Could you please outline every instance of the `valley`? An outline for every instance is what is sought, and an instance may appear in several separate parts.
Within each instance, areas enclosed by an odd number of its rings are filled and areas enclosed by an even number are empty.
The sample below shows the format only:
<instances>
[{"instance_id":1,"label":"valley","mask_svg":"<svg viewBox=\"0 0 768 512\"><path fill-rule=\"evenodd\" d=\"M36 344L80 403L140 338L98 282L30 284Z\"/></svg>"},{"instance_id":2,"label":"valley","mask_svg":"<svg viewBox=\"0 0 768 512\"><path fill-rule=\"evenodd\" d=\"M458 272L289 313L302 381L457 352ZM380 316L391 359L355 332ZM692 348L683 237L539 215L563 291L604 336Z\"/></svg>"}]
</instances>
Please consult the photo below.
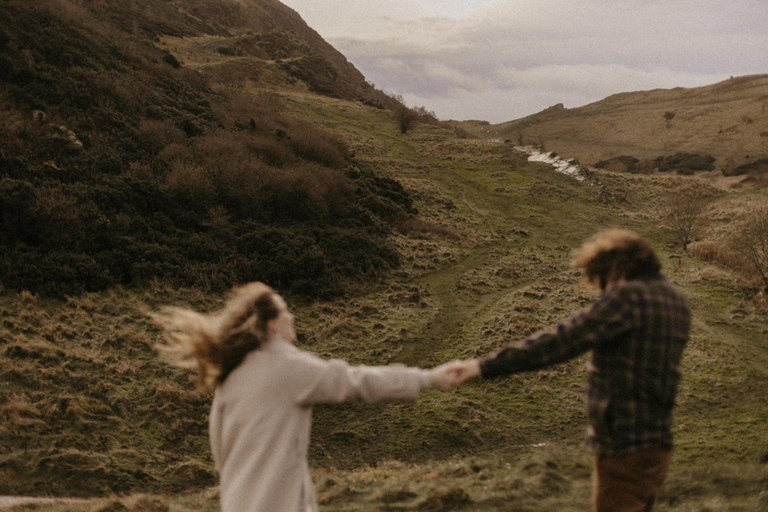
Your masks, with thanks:
<instances>
[{"instance_id":1,"label":"valley","mask_svg":"<svg viewBox=\"0 0 768 512\"><path fill-rule=\"evenodd\" d=\"M744 77L696 91L676 90L619 95L573 111L557 108L502 125L464 123L468 137L450 123L416 122L403 133L392 98L368 84L328 46L321 45L300 21L271 0L245 7L240 1L212 14L207 25L199 20L210 4L193 1L193 16L162 1L136 19L132 33L147 32L146 46L135 45L125 33L92 63L74 49L69 54L81 67L38 65L38 77L21 57L2 55L14 70L1 77L0 101L8 116L0 123L4 281L0 287L0 495L80 498L84 501L7 503L7 510L118 512L218 511L218 492L207 440L209 396L196 390L188 372L168 364L154 349L161 335L148 314L169 303L211 311L222 304L227 287L240 279L270 277L295 311L299 346L324 358L343 358L355 364L435 366L446 361L483 355L568 318L595 299L570 266L571 251L593 233L613 226L638 230L651 241L663 261L663 272L692 299L695 327L685 356L674 426L677 446L670 475L658 497L658 511L754 511L768 508L768 305L758 277L729 263L736 237L766 203L768 192L759 182L719 171L730 156L736 165L764 156L764 127L765 76ZM584 449L586 355L555 367L492 381L471 381L451 392L429 391L417 403L353 404L315 407L309 462L323 512L426 511L590 511L592 458ZM715 168L686 175L652 171L639 173L584 165L629 153L643 159L704 148L717 159ZM683 251L668 219L680 191L696 190L707 200L696 239ZM54 101L70 97L49 112L84 135L85 151L75 150L31 123L28 106ZM86 13L77 7L65 13L62 40L103 36L99 9ZM578 180L514 148L525 143L581 162L590 179ZM45 17L23 4L12 1L20 26ZM247 34L239 22L255 18L284 23ZM10 36L0 51L26 40L16 25ZM44 45L33 53L39 59L57 52ZM159 12L175 22L173 30L158 23ZM84 23L93 32L67 33ZM23 211L35 221L14 223ZM720 116L724 134L712 133ZM91 94L88 77L101 88Z\"/></svg>"}]
</instances>

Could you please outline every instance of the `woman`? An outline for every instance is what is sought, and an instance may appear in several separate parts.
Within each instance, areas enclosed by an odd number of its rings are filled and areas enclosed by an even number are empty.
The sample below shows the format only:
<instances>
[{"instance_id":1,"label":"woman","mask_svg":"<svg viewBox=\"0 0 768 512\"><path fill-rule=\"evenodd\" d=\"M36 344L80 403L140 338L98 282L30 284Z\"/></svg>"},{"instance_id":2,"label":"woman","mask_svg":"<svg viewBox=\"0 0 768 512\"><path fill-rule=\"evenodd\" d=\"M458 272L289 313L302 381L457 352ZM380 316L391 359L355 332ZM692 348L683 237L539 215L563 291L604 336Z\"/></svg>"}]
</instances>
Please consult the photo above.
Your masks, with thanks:
<instances>
[{"instance_id":1,"label":"woman","mask_svg":"<svg viewBox=\"0 0 768 512\"><path fill-rule=\"evenodd\" d=\"M451 389L454 379L451 363L429 370L399 366L376 367L362 366L353 367L340 360L323 360L294 346L296 338L292 315L281 297L264 283L254 282L236 289L224 307L216 313L204 314L181 308L167 307L154 317L165 330L169 344L164 350L192 357L199 372L199 384L204 389L215 391L210 417L209 432L213 457L220 479L221 508L225 512L245 511L266 512L310 512L318 510L307 463L312 405L319 403L337 403L359 399L368 402L387 400L416 400L421 391L434 387Z\"/></svg>"}]
</instances>

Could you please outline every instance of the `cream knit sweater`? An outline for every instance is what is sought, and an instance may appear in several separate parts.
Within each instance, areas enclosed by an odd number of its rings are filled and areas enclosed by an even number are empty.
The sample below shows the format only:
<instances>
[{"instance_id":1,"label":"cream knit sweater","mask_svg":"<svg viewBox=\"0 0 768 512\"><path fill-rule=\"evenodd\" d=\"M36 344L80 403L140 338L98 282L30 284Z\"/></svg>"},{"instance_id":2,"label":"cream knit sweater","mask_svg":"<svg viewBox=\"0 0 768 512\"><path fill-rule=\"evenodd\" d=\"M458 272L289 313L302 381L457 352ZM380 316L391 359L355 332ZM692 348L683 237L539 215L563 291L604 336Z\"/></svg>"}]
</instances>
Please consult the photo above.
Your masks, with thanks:
<instances>
[{"instance_id":1,"label":"cream knit sweater","mask_svg":"<svg viewBox=\"0 0 768 512\"><path fill-rule=\"evenodd\" d=\"M342 360L323 360L279 338L273 338L256 351L251 352L216 390L211 409L209 431L212 453L219 476L222 512L313 512L317 510L315 494L308 468L307 455L311 423L311 406L318 403L336 403L355 400L370 402L389 400L416 400L421 391L430 387L429 373L425 370L400 366L351 366Z\"/></svg>"}]
</instances>

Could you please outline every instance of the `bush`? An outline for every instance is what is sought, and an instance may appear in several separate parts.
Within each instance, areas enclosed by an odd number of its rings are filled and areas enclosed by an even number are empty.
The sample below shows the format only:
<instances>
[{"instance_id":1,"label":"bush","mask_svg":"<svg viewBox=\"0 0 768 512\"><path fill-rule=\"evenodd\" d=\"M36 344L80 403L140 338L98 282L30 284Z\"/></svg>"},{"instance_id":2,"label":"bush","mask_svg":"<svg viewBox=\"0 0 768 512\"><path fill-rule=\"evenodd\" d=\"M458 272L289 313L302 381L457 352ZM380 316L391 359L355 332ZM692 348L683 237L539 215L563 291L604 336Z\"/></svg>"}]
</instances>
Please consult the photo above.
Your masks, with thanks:
<instances>
[{"instance_id":1,"label":"bush","mask_svg":"<svg viewBox=\"0 0 768 512\"><path fill-rule=\"evenodd\" d=\"M414 125L419 118L415 112L404 105L402 105L394 110L394 116L401 134L406 134Z\"/></svg>"},{"instance_id":2,"label":"bush","mask_svg":"<svg viewBox=\"0 0 768 512\"><path fill-rule=\"evenodd\" d=\"M320 57L312 55L304 55L295 60L279 62L278 68L306 84L310 91L327 96L343 98L350 96L341 83L337 81L338 73L331 63Z\"/></svg>"},{"instance_id":3,"label":"bush","mask_svg":"<svg viewBox=\"0 0 768 512\"><path fill-rule=\"evenodd\" d=\"M45 175L20 168L16 172L28 179L0 179L0 237L5 251L0 262L0 280L6 287L59 296L100 289L117 284L146 283L158 276L177 284L223 290L245 280L264 279L299 294L325 297L343 292L345 284L362 277L375 277L397 265L397 254L387 241L388 223L413 211L409 196L398 182L364 171L343 172L307 162L296 161L281 168L270 167L255 159L241 135L213 134L162 153L171 163L162 181L153 175L136 174L87 176L84 182L61 183ZM270 235L250 244L241 242L253 239L252 230ZM49 167L52 176L62 172L56 167Z\"/></svg>"},{"instance_id":4,"label":"bush","mask_svg":"<svg viewBox=\"0 0 768 512\"><path fill-rule=\"evenodd\" d=\"M762 283L763 291L768 292L768 207L762 207L751 212L741 225L737 235L733 237L732 245L736 251L740 253L748 263L748 268L752 278Z\"/></svg>"},{"instance_id":5,"label":"bush","mask_svg":"<svg viewBox=\"0 0 768 512\"><path fill-rule=\"evenodd\" d=\"M722 171L724 176L738 176L748 174L755 176L768 173L768 158L763 158L755 161L728 169L724 168Z\"/></svg>"},{"instance_id":6,"label":"bush","mask_svg":"<svg viewBox=\"0 0 768 512\"><path fill-rule=\"evenodd\" d=\"M596 167L603 169L607 169L616 172L628 172L633 173L637 172L637 165L640 160L632 156L622 155L622 156L600 161L593 165Z\"/></svg>"},{"instance_id":7,"label":"bush","mask_svg":"<svg viewBox=\"0 0 768 512\"><path fill-rule=\"evenodd\" d=\"M370 171L351 170L347 175L355 186L355 204L360 206L365 211L384 221L392 222L418 212L413 207L411 197L398 181L378 176Z\"/></svg>"},{"instance_id":8,"label":"bush","mask_svg":"<svg viewBox=\"0 0 768 512\"><path fill-rule=\"evenodd\" d=\"M184 133L169 120L142 119L139 124L136 137L138 142L148 151L155 154L171 144L183 142L184 137Z\"/></svg>"},{"instance_id":9,"label":"bush","mask_svg":"<svg viewBox=\"0 0 768 512\"><path fill-rule=\"evenodd\" d=\"M117 283L106 268L89 255L69 252L50 252L24 246L2 247L0 251L0 282L9 289L28 290L52 296L76 295L83 292L100 290Z\"/></svg>"},{"instance_id":10,"label":"bush","mask_svg":"<svg viewBox=\"0 0 768 512\"><path fill-rule=\"evenodd\" d=\"M681 188L670 195L666 208L663 215L668 228L672 233L680 247L686 252L688 245L696 240L708 221L705 212L711 198L699 188Z\"/></svg>"},{"instance_id":11,"label":"bush","mask_svg":"<svg viewBox=\"0 0 768 512\"><path fill-rule=\"evenodd\" d=\"M299 158L328 167L338 169L344 168L348 163L347 155L348 151L345 142L339 137L317 127L306 121L296 120L291 123L287 130L287 144Z\"/></svg>"},{"instance_id":12,"label":"bush","mask_svg":"<svg viewBox=\"0 0 768 512\"><path fill-rule=\"evenodd\" d=\"M735 270L741 272L746 272L749 267L748 261L744 258L742 254L736 251L727 243L708 241L701 241L690 244L688 251L690 255L704 261L714 262Z\"/></svg>"},{"instance_id":13,"label":"bush","mask_svg":"<svg viewBox=\"0 0 768 512\"><path fill-rule=\"evenodd\" d=\"M163 57L163 62L167 63L165 64L170 64L171 67L177 69L181 67L181 62L171 53L166 53Z\"/></svg>"},{"instance_id":14,"label":"bush","mask_svg":"<svg viewBox=\"0 0 768 512\"><path fill-rule=\"evenodd\" d=\"M659 157L654 160L654 164L658 168L660 172L670 172L674 171L680 174L692 174L697 171L708 171L714 169L715 158L709 155L692 154L688 153L679 152L671 156L663 157Z\"/></svg>"},{"instance_id":15,"label":"bush","mask_svg":"<svg viewBox=\"0 0 768 512\"><path fill-rule=\"evenodd\" d=\"M367 172L344 172L351 162L348 147L341 137L305 120L282 115L272 102L233 89L216 95L197 73L184 69L172 55L122 37L109 23L95 24L90 13L104 6L70 7L64 24L47 2L0 2L0 19L6 21L0 34L0 80L13 104L1 129L0 152L0 280L5 287L53 295L71 294L122 284L145 283L159 276L176 285L225 289L245 280L265 278L299 293L314 296L342 293L344 283L375 276L397 264L397 254L388 243L389 223L412 212L410 198L398 183ZM283 51L299 57L305 51L291 34L245 36L236 46L241 52ZM348 85L336 84L323 59L284 63L316 88L341 93ZM33 121L28 112L41 109L52 124L72 130L83 143L82 150L63 139L47 136L50 126ZM234 243L249 234L255 228L275 238L259 238L266 245ZM162 18L148 15L141 31L163 34ZM389 106L382 92L374 99Z\"/></svg>"}]
</instances>

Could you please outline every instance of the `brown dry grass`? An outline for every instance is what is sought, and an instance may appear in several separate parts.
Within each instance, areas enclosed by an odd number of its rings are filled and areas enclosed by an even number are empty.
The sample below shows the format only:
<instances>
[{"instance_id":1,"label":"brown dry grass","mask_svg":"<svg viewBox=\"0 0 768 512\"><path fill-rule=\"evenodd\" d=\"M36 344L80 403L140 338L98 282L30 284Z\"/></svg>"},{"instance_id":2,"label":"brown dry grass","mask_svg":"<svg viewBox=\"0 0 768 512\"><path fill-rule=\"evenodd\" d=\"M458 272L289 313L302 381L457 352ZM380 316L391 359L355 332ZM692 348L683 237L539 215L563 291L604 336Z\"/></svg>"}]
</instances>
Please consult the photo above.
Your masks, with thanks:
<instances>
[{"instance_id":1,"label":"brown dry grass","mask_svg":"<svg viewBox=\"0 0 768 512\"><path fill-rule=\"evenodd\" d=\"M694 295L700 320L688 364L681 416L687 426L680 434L687 466L677 465L660 509L699 510L720 500L718 483L739 474L741 487L764 485L764 468L745 464L734 471L695 472L697 464L763 454L764 412L754 395L764 379L756 368L745 370L741 354L755 354L749 343L764 325L764 317L748 308L750 298L727 269L705 264L684 255L674 254L658 225L663 196L688 178L599 174L609 192L626 192L624 202L597 203L593 194L542 167L520 165L525 157L513 155L508 145L457 141L444 130L419 127L407 137L392 138L395 126L356 104L289 94L280 99L321 118L334 130L349 134L361 162L398 179L411 194L420 213L409 230L392 236L405 262L386 284L334 301L298 305L300 343L324 357L341 357L367 365L397 362L430 365L452 358L479 355L560 319L592 299L580 291L576 275L567 270L567 250L587 232L617 223L648 231L665 256L675 255L667 268L674 279ZM583 360L557 368L494 383L471 384L451 394L430 394L414 407L346 407L317 412L312 459L323 510L509 510L588 510L589 466L577 448L583 428ZM156 335L142 315L147 307L182 302L198 309L211 309L218 299L201 291L179 291L155 281L146 292L85 295L51 305L26 292L9 298L3 313L9 332L0 337L4 355L2 371L27 391L3 394L0 415L13 424L42 429L57 422L68 436L88 430L97 416L108 423L100 442L115 443L106 453L127 469L168 485L205 484L211 467L201 429L208 400L188 386L186 376L159 363L148 347ZM104 455L66 448L44 463L67 463L66 470L114 470ZM236 142L213 137L197 147L208 159L247 155ZM153 498L115 498L99 502L100 510L164 510ZM216 491L206 491L198 501L175 496L177 510L217 510ZM729 432L727 443L715 444L718 432L746 410L748 431ZM509 459L469 457L446 461L446 453L497 452L503 446ZM69 442L39 429L21 440L29 444ZM270 110L243 100L242 125ZM720 216L706 236L728 230L727 208L714 208ZM734 292L739 293L746 319L734 319ZM730 190L726 198L750 209L739 190ZM392 456L414 456L415 451L424 464L391 461ZM541 455L529 446L544 439L552 443ZM211 222L226 223L226 211L211 211ZM110 482L119 482L121 473L107 473ZM504 179L506 194L493 192ZM55 474L50 481L66 481L66 474ZM747 370L755 388L745 388ZM760 504L755 496L747 496L748 505ZM332 466L358 466L348 472ZM395 425L391 432L381 432L384 425ZM145 126L148 133L163 127ZM377 463L364 465L367 456Z\"/></svg>"},{"instance_id":2,"label":"brown dry grass","mask_svg":"<svg viewBox=\"0 0 768 512\"><path fill-rule=\"evenodd\" d=\"M393 227L399 233L412 238L421 238L450 241L458 241L472 239L476 238L474 232L467 230L461 230L451 226L448 227L442 226L430 220L417 217L414 217L395 222Z\"/></svg>"},{"instance_id":3,"label":"brown dry grass","mask_svg":"<svg viewBox=\"0 0 768 512\"><path fill-rule=\"evenodd\" d=\"M750 270L750 264L743 255L736 251L730 246L722 242L708 241L702 241L692 244L689 248L689 253L693 256L703 261L714 262L744 273L748 274Z\"/></svg>"},{"instance_id":4,"label":"brown dry grass","mask_svg":"<svg viewBox=\"0 0 768 512\"><path fill-rule=\"evenodd\" d=\"M722 167L728 162L738 165L768 156L768 148L761 134L768 123L768 75L754 75L736 78L708 86L689 89L680 88L622 93L588 105L572 109L552 108L525 118L479 129L466 128L482 137L517 140L522 137L524 144L545 144L547 150L578 159L586 165L622 155L629 155L642 159L650 159L679 152L709 154L717 159L716 165ZM667 112L675 112L673 119L668 119Z\"/></svg>"}]
</instances>

